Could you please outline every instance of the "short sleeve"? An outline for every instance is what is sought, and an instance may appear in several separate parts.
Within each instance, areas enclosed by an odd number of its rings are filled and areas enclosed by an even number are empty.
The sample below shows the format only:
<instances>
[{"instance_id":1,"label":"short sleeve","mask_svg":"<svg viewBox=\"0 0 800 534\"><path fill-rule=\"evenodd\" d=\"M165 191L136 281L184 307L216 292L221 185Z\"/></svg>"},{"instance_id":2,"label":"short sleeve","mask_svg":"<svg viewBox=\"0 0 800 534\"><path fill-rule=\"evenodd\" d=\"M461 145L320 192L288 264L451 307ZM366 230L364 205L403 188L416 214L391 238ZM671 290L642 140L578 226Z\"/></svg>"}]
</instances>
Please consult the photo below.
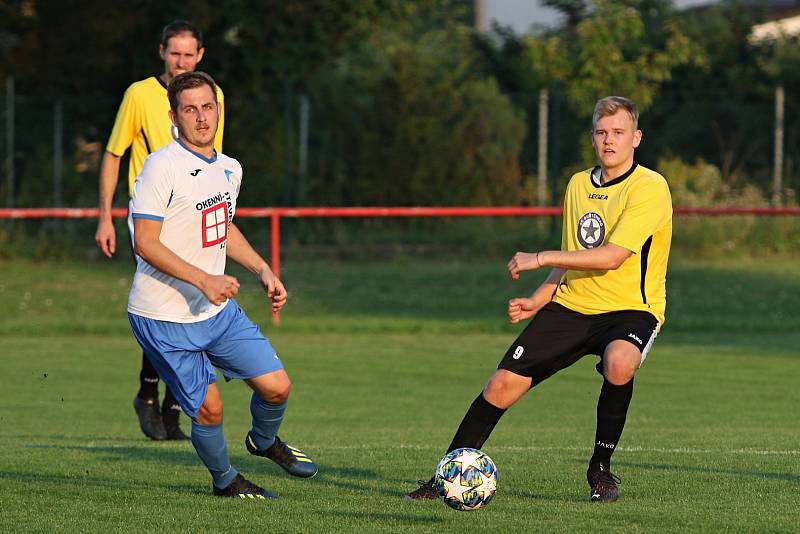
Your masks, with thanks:
<instances>
[{"instance_id":1,"label":"short sleeve","mask_svg":"<svg viewBox=\"0 0 800 534\"><path fill-rule=\"evenodd\" d=\"M135 136L142 129L142 123L140 105L136 96L136 92L133 84L126 91L116 117L115 121L106 149L109 152L118 156L122 156L131 145Z\"/></svg>"},{"instance_id":2,"label":"short sleeve","mask_svg":"<svg viewBox=\"0 0 800 534\"><path fill-rule=\"evenodd\" d=\"M640 251L646 240L667 223L672 218L672 205L668 187L665 181L659 177L660 179L644 181L638 185L629 194L626 205L620 217L609 236L608 241L636 253Z\"/></svg>"},{"instance_id":3,"label":"short sleeve","mask_svg":"<svg viewBox=\"0 0 800 534\"><path fill-rule=\"evenodd\" d=\"M164 157L163 153L156 153L146 159L141 173L136 177L131 205L131 214L133 219L142 218L163 221L165 217L167 208L171 202L174 189L174 175L171 171L168 160Z\"/></svg>"},{"instance_id":4,"label":"short sleeve","mask_svg":"<svg viewBox=\"0 0 800 534\"><path fill-rule=\"evenodd\" d=\"M243 171L241 166L237 160L236 165L236 170L234 174L234 185L236 189L236 195L238 199L238 197L241 189L241 185L243 177Z\"/></svg>"}]
</instances>

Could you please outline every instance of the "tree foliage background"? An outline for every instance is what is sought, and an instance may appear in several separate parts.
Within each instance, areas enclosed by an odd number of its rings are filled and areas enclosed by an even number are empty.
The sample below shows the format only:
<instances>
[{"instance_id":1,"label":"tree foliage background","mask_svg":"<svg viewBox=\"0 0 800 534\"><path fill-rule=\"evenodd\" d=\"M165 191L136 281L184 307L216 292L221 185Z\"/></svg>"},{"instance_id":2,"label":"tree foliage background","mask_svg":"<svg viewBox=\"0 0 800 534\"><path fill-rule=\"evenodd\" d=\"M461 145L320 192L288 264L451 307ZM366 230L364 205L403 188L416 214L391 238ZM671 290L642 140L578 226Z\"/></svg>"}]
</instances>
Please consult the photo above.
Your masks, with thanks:
<instances>
[{"instance_id":1,"label":"tree foliage background","mask_svg":"<svg viewBox=\"0 0 800 534\"><path fill-rule=\"evenodd\" d=\"M593 164L587 129L594 100L608 94L623 94L639 101L645 139L638 156L647 166L680 170L674 183L691 194L691 188L717 187L707 198L721 204L744 194L749 202L765 203L772 182L773 87L783 83L787 93L785 199L792 203L798 175L800 100L800 43L792 36L757 45L748 40L753 25L783 13L768 6L726 2L699 10L677 11L668 0L546 0L565 15L562 27L521 36L499 26L487 35L474 32L471 0L231 0L221 4L207 0L133 0L124 4L97 0L7 0L0 3L0 79L14 78L16 93L16 206L52 205L54 104L64 106L64 204L90 206L96 202L97 163L82 161L81 147L105 144L122 94L129 83L164 70L156 52L162 26L175 18L190 18L205 30L206 56L200 67L214 76L226 92L227 117L225 151L243 161L247 183L246 205L472 205L554 203L572 171ZM550 197L542 200L534 196L539 92L550 91ZM302 159L300 108L308 104L307 158Z\"/></svg>"}]
</instances>

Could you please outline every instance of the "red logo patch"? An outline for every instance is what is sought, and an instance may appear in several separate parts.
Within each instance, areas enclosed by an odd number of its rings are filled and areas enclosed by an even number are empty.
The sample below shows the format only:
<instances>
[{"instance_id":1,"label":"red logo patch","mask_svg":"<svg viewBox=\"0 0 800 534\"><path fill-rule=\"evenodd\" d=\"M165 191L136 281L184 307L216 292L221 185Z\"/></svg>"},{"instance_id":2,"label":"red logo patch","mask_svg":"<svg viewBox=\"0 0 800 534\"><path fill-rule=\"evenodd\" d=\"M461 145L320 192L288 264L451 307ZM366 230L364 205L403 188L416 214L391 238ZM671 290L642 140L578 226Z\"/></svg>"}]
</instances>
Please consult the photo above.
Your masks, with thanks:
<instances>
[{"instance_id":1,"label":"red logo patch","mask_svg":"<svg viewBox=\"0 0 800 534\"><path fill-rule=\"evenodd\" d=\"M227 202L222 202L202 211L202 242L203 248L207 248L216 245L225 241L227 237Z\"/></svg>"}]
</instances>

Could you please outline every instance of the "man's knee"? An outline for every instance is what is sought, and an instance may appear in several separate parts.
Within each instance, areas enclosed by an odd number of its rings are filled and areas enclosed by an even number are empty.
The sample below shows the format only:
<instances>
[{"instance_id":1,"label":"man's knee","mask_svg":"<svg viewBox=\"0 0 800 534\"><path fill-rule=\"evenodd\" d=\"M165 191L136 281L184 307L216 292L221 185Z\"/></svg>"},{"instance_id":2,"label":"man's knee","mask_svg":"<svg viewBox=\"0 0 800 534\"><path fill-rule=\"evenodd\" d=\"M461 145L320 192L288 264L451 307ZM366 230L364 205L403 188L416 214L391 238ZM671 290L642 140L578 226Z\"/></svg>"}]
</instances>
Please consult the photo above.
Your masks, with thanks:
<instances>
[{"instance_id":1,"label":"man's knee","mask_svg":"<svg viewBox=\"0 0 800 534\"><path fill-rule=\"evenodd\" d=\"M289 397L292 385L292 383L288 376L285 374L277 380L271 385L272 387L267 391L261 392L262 399L271 404L281 404L287 401Z\"/></svg>"},{"instance_id":2,"label":"man's knee","mask_svg":"<svg viewBox=\"0 0 800 534\"><path fill-rule=\"evenodd\" d=\"M603 366L603 374L606 380L614 385L622 385L626 384L633 378L641 363L641 354L636 347L624 341L624 343L631 346L616 346L617 350L607 350L602 362Z\"/></svg>"},{"instance_id":3,"label":"man's knee","mask_svg":"<svg viewBox=\"0 0 800 534\"><path fill-rule=\"evenodd\" d=\"M491 378L484 389L483 395L487 402L499 408L507 409L526 393L530 387L532 382L530 378L515 374L508 371L500 370Z\"/></svg>"},{"instance_id":4,"label":"man's knee","mask_svg":"<svg viewBox=\"0 0 800 534\"><path fill-rule=\"evenodd\" d=\"M627 384L635 376L636 368L630 369L631 368L626 368L610 366L604 374L604 378L613 385L619 386Z\"/></svg>"},{"instance_id":5,"label":"man's knee","mask_svg":"<svg viewBox=\"0 0 800 534\"><path fill-rule=\"evenodd\" d=\"M223 421L223 403L220 399L211 400L207 398L203 405L202 405L196 418L197 422L203 425L208 426L221 424Z\"/></svg>"}]
</instances>

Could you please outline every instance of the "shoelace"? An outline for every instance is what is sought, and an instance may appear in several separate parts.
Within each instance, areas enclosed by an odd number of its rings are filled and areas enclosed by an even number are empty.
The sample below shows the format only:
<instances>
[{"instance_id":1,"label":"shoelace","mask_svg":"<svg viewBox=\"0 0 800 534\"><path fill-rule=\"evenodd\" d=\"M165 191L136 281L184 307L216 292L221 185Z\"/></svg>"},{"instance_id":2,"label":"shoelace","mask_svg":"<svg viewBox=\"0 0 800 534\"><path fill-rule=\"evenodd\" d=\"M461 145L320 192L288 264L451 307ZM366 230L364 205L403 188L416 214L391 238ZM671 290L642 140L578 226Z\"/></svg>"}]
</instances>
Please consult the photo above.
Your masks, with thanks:
<instances>
[{"instance_id":1,"label":"shoelace","mask_svg":"<svg viewBox=\"0 0 800 534\"><path fill-rule=\"evenodd\" d=\"M246 491L250 493L259 494L262 492L261 488L255 484L249 481L245 480L246 484Z\"/></svg>"},{"instance_id":2,"label":"shoelace","mask_svg":"<svg viewBox=\"0 0 800 534\"><path fill-rule=\"evenodd\" d=\"M276 438L275 446L271 454L277 458L280 461L287 464L292 464L296 462L296 459L288 447L285 442L283 442Z\"/></svg>"},{"instance_id":3,"label":"shoelace","mask_svg":"<svg viewBox=\"0 0 800 534\"><path fill-rule=\"evenodd\" d=\"M234 481L234 485L232 489L241 493L254 493L256 494L261 493L261 488L256 485L250 481L239 475Z\"/></svg>"}]
</instances>

